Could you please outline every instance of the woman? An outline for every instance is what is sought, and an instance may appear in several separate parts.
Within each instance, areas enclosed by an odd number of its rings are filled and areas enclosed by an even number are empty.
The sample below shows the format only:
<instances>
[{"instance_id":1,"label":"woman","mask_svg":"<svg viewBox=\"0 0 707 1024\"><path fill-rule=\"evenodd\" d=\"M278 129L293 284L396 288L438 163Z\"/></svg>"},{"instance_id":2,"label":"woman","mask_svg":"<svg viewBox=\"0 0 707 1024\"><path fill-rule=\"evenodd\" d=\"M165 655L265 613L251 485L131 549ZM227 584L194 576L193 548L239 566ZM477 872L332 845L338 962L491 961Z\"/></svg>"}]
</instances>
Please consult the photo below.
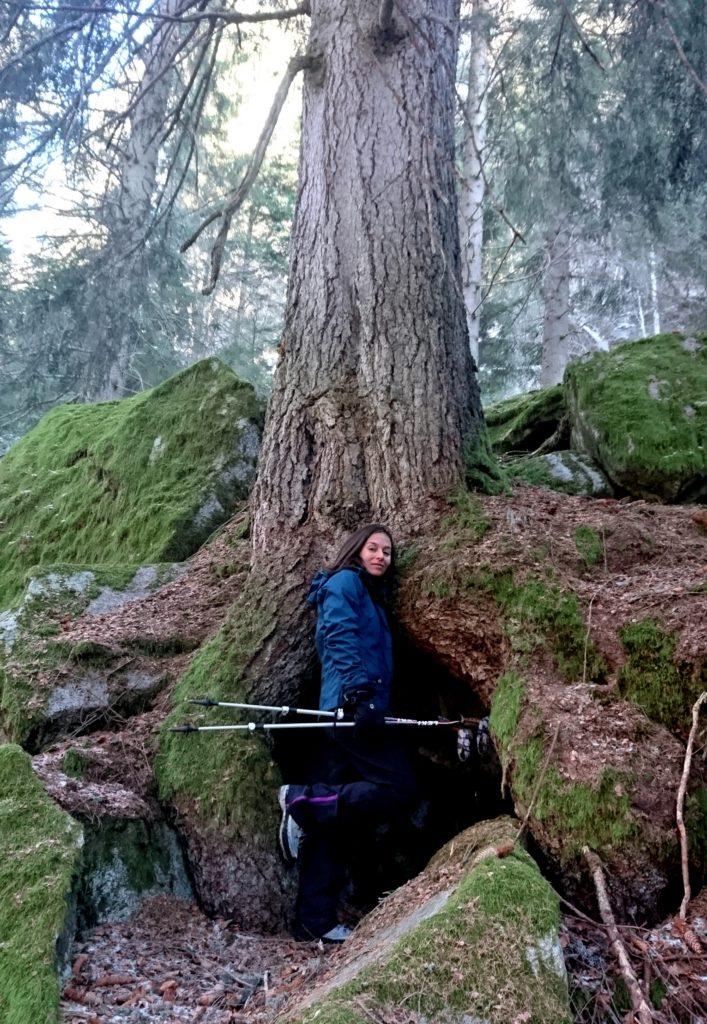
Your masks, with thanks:
<instances>
[{"instance_id":1,"label":"woman","mask_svg":"<svg viewBox=\"0 0 707 1024\"><path fill-rule=\"evenodd\" d=\"M416 788L407 757L384 722L389 705L393 669L392 642L387 610L394 574L394 545L389 530L378 523L358 529L343 545L331 569L316 573L306 600L317 610L316 647L323 667L319 710L345 709L348 718L353 717L354 728L333 728L328 734L316 782L310 785L287 785L280 788L279 799L283 813L280 831L280 844L287 860L300 860L300 878L294 929L299 938L315 938L330 942L343 942L352 930L337 922L337 905L346 880L347 848L352 839L414 806L416 799Z\"/></svg>"}]
</instances>

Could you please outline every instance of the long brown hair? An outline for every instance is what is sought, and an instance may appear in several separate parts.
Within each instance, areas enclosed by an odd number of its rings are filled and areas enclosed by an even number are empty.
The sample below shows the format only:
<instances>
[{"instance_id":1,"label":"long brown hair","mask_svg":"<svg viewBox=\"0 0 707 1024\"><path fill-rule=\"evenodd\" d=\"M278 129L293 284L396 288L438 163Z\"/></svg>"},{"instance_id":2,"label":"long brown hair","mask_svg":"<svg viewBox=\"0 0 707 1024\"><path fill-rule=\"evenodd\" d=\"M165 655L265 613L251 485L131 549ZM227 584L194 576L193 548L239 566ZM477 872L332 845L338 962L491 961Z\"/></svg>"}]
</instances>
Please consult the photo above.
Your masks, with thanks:
<instances>
[{"instance_id":1,"label":"long brown hair","mask_svg":"<svg viewBox=\"0 0 707 1024\"><path fill-rule=\"evenodd\" d=\"M395 545L389 528L379 523L373 523L361 527L347 538L343 543L329 569L333 572L346 567L355 567L360 568L362 564L358 554L371 535L378 532L385 534L390 541L391 549L391 562L384 576L386 581L391 580L395 574Z\"/></svg>"}]
</instances>

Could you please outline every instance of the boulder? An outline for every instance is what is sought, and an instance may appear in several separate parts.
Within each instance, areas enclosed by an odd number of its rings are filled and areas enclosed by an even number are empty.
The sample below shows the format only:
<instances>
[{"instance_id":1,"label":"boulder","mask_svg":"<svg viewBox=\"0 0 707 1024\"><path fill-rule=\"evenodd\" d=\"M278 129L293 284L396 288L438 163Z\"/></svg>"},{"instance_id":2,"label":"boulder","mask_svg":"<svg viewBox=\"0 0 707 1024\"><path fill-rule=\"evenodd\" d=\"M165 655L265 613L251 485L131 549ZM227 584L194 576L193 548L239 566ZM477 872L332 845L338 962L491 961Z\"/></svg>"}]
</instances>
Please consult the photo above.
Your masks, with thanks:
<instances>
[{"instance_id":1,"label":"boulder","mask_svg":"<svg viewBox=\"0 0 707 1024\"><path fill-rule=\"evenodd\" d=\"M523 481L532 485L546 487L564 493L589 497L607 497L613 495L613 489L605 474L587 457L568 450L552 452L536 456L529 456L515 460L508 467L509 476Z\"/></svg>"},{"instance_id":2,"label":"boulder","mask_svg":"<svg viewBox=\"0 0 707 1024\"><path fill-rule=\"evenodd\" d=\"M63 744L33 758L33 767L49 796L83 825L84 841L80 870L75 887L79 930L107 921L123 921L134 915L143 900L161 894L168 894L187 901L193 896L177 834L163 818L155 797L151 770L146 762L144 742L134 736L100 734Z\"/></svg>"},{"instance_id":3,"label":"boulder","mask_svg":"<svg viewBox=\"0 0 707 1024\"><path fill-rule=\"evenodd\" d=\"M59 737L139 711L150 705L166 679L163 669L151 655L117 651L95 642L69 643L63 639L63 629L74 617L102 612L136 601L180 575L182 568L171 564L152 566L103 567L99 566L54 566L31 578L18 607L0 615L0 728L6 737L35 751Z\"/></svg>"},{"instance_id":4,"label":"boulder","mask_svg":"<svg viewBox=\"0 0 707 1024\"><path fill-rule=\"evenodd\" d=\"M474 825L441 848L421 874L393 893L362 921L352 937L334 958L323 982L317 985L298 1006L289 1011L286 1018L307 1024L365 1024L371 1020L398 1020L398 1007L414 1008L416 1020L455 1024L508 1024L511 1020L566 1024L571 1020L565 967L558 935L560 916L557 897L518 840L519 824L506 817Z\"/></svg>"},{"instance_id":5,"label":"boulder","mask_svg":"<svg viewBox=\"0 0 707 1024\"><path fill-rule=\"evenodd\" d=\"M79 870L83 832L81 826L53 803L32 771L30 759L17 745L0 746L0 961L0 1019L6 1024L48 1024L58 1020L60 972L66 968L75 925L76 903L73 893Z\"/></svg>"},{"instance_id":6,"label":"boulder","mask_svg":"<svg viewBox=\"0 0 707 1024\"><path fill-rule=\"evenodd\" d=\"M536 671L509 670L499 681L492 700L490 728L500 754L506 782L519 817L529 816L531 832L555 873L562 876L563 891L586 904L591 898L582 851L586 845L600 856L608 872L612 904L623 920L656 919L665 912L680 851L674 833L675 797L684 755L682 744L665 729L647 720L641 710L628 702L616 701L607 709L584 685L553 682ZM705 824L690 821L693 834Z\"/></svg>"},{"instance_id":7,"label":"boulder","mask_svg":"<svg viewBox=\"0 0 707 1024\"><path fill-rule=\"evenodd\" d=\"M192 554L219 525L229 519L236 503L247 497L253 480L261 435L263 406L250 385L242 381L220 361L214 358L195 364L155 388L127 399L90 405L56 406L0 460L0 520L3 524L3 544L0 553L0 608L9 608L22 594L30 568L51 563L100 563L117 564L180 561Z\"/></svg>"},{"instance_id":8,"label":"boulder","mask_svg":"<svg viewBox=\"0 0 707 1024\"><path fill-rule=\"evenodd\" d=\"M619 345L608 352L597 352L570 364L565 373L564 388L571 421L572 448L585 453L599 465L617 488L631 495L653 501L692 502L707 499L707 334L696 335L666 334Z\"/></svg>"},{"instance_id":9,"label":"boulder","mask_svg":"<svg viewBox=\"0 0 707 1024\"><path fill-rule=\"evenodd\" d=\"M493 450L498 454L513 452L533 452L558 434L554 447L560 447L563 439L561 424L567 412L563 390L560 384L549 388L533 391L506 399L485 408L484 413ZM570 436L567 429L565 439Z\"/></svg>"}]
</instances>

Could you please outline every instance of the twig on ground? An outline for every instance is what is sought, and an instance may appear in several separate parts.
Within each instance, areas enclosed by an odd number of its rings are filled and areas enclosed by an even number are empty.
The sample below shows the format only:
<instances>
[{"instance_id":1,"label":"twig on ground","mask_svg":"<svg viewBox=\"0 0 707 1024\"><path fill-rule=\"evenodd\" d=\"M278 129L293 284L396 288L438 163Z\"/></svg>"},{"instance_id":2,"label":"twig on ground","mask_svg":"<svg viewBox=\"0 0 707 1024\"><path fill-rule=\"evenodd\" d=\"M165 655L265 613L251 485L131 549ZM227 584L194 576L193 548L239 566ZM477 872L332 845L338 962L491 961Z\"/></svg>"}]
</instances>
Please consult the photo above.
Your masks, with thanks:
<instances>
[{"instance_id":1,"label":"twig on ground","mask_svg":"<svg viewBox=\"0 0 707 1024\"><path fill-rule=\"evenodd\" d=\"M584 646L583 659L582 684L586 686L588 661L588 649L590 637L593 605L594 601L597 596L596 592L591 598L589 603Z\"/></svg>"},{"instance_id":2,"label":"twig on ground","mask_svg":"<svg viewBox=\"0 0 707 1024\"><path fill-rule=\"evenodd\" d=\"M537 798L559 735L560 724L557 722L552 739L537 779L533 793L520 828L516 837L516 843L520 839L528 824L531 812Z\"/></svg>"},{"instance_id":3,"label":"twig on ground","mask_svg":"<svg viewBox=\"0 0 707 1024\"><path fill-rule=\"evenodd\" d=\"M653 1016L634 971L624 944L620 936L609 900L601 861L595 853L585 846L583 852L594 881L601 918L607 927L611 946L618 959L622 975L630 997L633 1009L639 1024L653 1024Z\"/></svg>"},{"instance_id":4,"label":"twig on ground","mask_svg":"<svg viewBox=\"0 0 707 1024\"><path fill-rule=\"evenodd\" d=\"M699 696L692 709L692 723L686 749L682 774L678 791L676 815L677 826L680 837L682 874L684 889L684 894L679 911L679 918L685 920L687 907L690 901L691 894L689 875L688 839L684 821L684 803L690 771L694 742L699 723L700 709L707 698L707 690Z\"/></svg>"}]
</instances>

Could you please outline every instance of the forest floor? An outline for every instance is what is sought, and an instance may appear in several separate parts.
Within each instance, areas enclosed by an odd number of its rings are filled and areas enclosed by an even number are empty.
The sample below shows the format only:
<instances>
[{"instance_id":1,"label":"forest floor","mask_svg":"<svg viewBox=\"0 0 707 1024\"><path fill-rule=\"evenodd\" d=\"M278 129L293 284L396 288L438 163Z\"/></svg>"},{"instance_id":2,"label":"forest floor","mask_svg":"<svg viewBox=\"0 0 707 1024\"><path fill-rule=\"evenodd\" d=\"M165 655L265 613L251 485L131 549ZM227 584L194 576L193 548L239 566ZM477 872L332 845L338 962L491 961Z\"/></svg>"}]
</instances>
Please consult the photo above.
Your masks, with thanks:
<instances>
[{"instance_id":1,"label":"forest floor","mask_svg":"<svg viewBox=\"0 0 707 1024\"><path fill-rule=\"evenodd\" d=\"M342 949L296 942L287 936L243 934L228 920L207 918L196 905L160 895L144 902L136 916L125 922L101 924L83 935L73 950L73 973L62 994L62 1024L91 1024L181 1022L270 1024L296 1006L298 996L326 979L342 959L356 954L356 937ZM609 665L612 678L625 659L617 634L618 625L654 615L677 640L676 661L692 662L704 641L704 599L707 580L703 512L642 502L590 501L519 486L510 497L481 499L489 527L469 556L472 569L488 563L499 569L521 569L549 563L557 581L577 594L583 607L590 609L590 636ZM236 520L190 560L182 576L150 596L100 615L63 622L62 641L92 641L137 658L146 646L161 650L168 676L178 679L198 646L222 624L247 575L249 550ZM152 768L158 728L170 705L166 688L149 711L126 720L96 723L96 731L64 741L33 760L50 794L68 811L80 816L141 817L136 801L156 807ZM622 930L640 972L659 1002L663 989L671 993L654 1019L707 1024L707 894L703 891L690 905L690 933L673 921L650 930L627 927ZM568 910L561 934L572 988L584 992L581 1024L616 1024L625 1018L615 994L616 969L602 926ZM489 642L488 679L496 679L497 637L489 623L467 625L476 642L469 655L480 663L483 644ZM70 746L88 752L89 772L83 780L69 778L61 772L62 758ZM420 649L425 649L426 629L442 613L431 605L428 623L425 607L417 609ZM571 778L584 775L580 749L563 766ZM565 684L567 714L576 713L578 694ZM597 548L588 555L578 543L580 527ZM426 537L421 535L422 565L435 569L433 550L427 562ZM415 1013L404 1011L391 1024L416 1021ZM456 612L451 600L441 610L450 621ZM442 556L458 564L461 550L451 550ZM597 721L597 742L601 741L601 720Z\"/></svg>"},{"instance_id":2,"label":"forest floor","mask_svg":"<svg viewBox=\"0 0 707 1024\"><path fill-rule=\"evenodd\" d=\"M210 920L194 905L164 895L145 901L137 915L127 922L99 925L75 945L72 976L63 992L61 1024L271 1024L296 1010L299 999L363 952L356 935L342 948L297 942L287 936L244 935L223 919ZM662 1006L655 1023L680 1021L700 1024L707 1020L707 889L691 903L687 927L673 919L651 930L624 926L621 930L639 976ZM616 1024L630 1018L615 966L603 926L585 916L566 915L559 937L565 954L578 1022ZM418 1014L403 1010L395 1019L376 1017L377 1024L422 1024ZM408 890L405 903L409 909L416 896Z\"/></svg>"}]
</instances>

